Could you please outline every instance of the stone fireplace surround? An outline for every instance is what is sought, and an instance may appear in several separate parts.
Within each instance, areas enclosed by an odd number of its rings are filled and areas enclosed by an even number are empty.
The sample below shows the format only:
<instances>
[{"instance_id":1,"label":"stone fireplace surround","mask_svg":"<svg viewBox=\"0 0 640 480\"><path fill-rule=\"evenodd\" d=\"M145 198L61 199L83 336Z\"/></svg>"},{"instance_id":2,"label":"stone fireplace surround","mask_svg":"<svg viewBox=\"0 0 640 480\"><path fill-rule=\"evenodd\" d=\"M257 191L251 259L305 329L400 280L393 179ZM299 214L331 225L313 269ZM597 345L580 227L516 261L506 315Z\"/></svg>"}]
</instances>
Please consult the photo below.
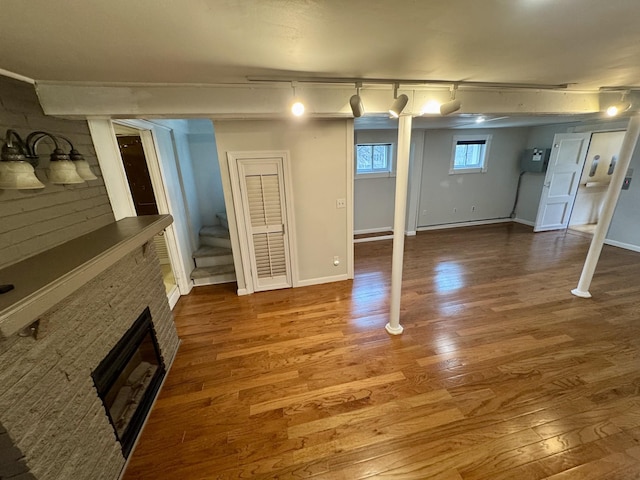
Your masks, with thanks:
<instances>
[{"instance_id":1,"label":"stone fireplace surround","mask_svg":"<svg viewBox=\"0 0 640 480\"><path fill-rule=\"evenodd\" d=\"M147 226L127 230L123 241L101 253L95 265L105 265L106 257L117 260L38 317L40 324L37 338L19 336L15 334L0 336L0 479L39 480L57 479L92 480L118 478L125 464L125 459L92 380L91 373L148 305L164 362L169 367L178 349L179 341L163 285L159 262L152 242L147 241L166 226L167 220L150 222ZM105 228L105 233L122 223L125 219ZM75 280L66 276L64 284L73 284ZM6 283L0 270L0 283ZM37 276L43 272L33 271L30 275ZM92 241L91 232L85 241ZM129 251L123 253L123 243Z\"/></svg>"}]
</instances>

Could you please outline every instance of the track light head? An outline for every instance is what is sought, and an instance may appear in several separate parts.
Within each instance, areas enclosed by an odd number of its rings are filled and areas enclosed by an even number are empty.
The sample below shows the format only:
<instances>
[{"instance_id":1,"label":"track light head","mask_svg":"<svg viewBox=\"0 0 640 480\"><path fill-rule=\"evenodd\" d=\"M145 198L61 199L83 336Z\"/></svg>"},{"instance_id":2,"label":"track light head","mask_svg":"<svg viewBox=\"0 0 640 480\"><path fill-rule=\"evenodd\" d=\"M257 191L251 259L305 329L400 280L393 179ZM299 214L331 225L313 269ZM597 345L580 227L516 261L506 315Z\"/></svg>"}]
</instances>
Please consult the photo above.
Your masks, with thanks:
<instances>
[{"instance_id":1,"label":"track light head","mask_svg":"<svg viewBox=\"0 0 640 480\"><path fill-rule=\"evenodd\" d=\"M444 116L452 113L457 111L461 108L461 104L460 100L455 99L441 105L440 108L440 114Z\"/></svg>"},{"instance_id":2,"label":"track light head","mask_svg":"<svg viewBox=\"0 0 640 480\"><path fill-rule=\"evenodd\" d=\"M357 118L362 116L364 112L364 108L362 100L359 94L356 94L351 97L349 101L353 116Z\"/></svg>"},{"instance_id":3,"label":"track light head","mask_svg":"<svg viewBox=\"0 0 640 480\"><path fill-rule=\"evenodd\" d=\"M612 117L624 112L625 112L630 109L632 103L628 102L623 102L625 101L615 104L611 105L607 108L606 112L608 116Z\"/></svg>"},{"instance_id":4,"label":"track light head","mask_svg":"<svg viewBox=\"0 0 640 480\"><path fill-rule=\"evenodd\" d=\"M398 118L403 110L406 106L408 102L408 96L404 94L400 94L394 101L390 109L389 110L389 114L394 118Z\"/></svg>"}]
</instances>

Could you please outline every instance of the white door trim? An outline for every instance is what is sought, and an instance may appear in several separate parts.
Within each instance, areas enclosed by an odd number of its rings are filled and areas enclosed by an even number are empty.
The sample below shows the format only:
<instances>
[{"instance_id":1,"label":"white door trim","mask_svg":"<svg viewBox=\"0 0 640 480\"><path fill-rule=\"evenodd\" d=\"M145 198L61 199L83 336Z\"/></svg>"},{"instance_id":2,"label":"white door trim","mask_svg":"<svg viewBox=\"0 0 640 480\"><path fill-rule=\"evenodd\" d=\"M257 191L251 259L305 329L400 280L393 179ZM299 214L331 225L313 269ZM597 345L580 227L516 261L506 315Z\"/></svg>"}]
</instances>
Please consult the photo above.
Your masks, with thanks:
<instances>
[{"instance_id":1,"label":"white door trim","mask_svg":"<svg viewBox=\"0 0 640 480\"><path fill-rule=\"evenodd\" d=\"M245 293L251 294L256 291L256 284L251 271L250 250L247 238L246 220L242 206L242 198L240 190L240 177L238 165L238 160L251 159L282 159L285 209L286 213L286 222L290 256L291 278L293 288L299 286L299 280L297 258L297 248L293 197L290 164L288 151L227 151L227 158L231 182L234 209L236 220L237 235L239 242L242 268L245 281Z\"/></svg>"},{"instance_id":2,"label":"white door trim","mask_svg":"<svg viewBox=\"0 0 640 480\"><path fill-rule=\"evenodd\" d=\"M140 135L159 212L163 214L170 214L174 217L165 184L159 154L153 133L153 128L166 128L143 120L87 119L107 191L116 220L137 215L126 176L113 125L114 122L136 129ZM192 286L182 260L175 229L175 222L165 229L165 238L169 256L180 294L188 294Z\"/></svg>"},{"instance_id":3,"label":"white door trim","mask_svg":"<svg viewBox=\"0 0 640 480\"><path fill-rule=\"evenodd\" d=\"M559 133L554 136L553 145L540 199L534 228L534 232L538 232L565 229L568 227L578 191L580 179L585 163L589 145L591 134L583 133ZM577 172L572 181L570 190L574 193L557 196L571 198L566 202L568 209L561 223L550 224L544 223L546 212L546 207L551 204L554 205L562 204L557 201L550 203L551 193L556 176L564 173L565 164L560 165L558 162L563 141L572 141L581 139L580 148L578 152L577 162L575 163Z\"/></svg>"}]
</instances>

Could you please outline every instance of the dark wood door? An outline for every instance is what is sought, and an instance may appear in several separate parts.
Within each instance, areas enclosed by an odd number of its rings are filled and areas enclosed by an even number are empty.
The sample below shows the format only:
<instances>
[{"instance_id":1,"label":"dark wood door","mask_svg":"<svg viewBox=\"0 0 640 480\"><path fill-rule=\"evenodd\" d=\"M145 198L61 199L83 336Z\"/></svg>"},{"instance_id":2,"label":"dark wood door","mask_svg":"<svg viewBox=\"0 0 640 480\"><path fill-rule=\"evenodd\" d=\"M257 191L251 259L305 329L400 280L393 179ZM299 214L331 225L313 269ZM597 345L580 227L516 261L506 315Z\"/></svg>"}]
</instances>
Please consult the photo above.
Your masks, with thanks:
<instances>
[{"instance_id":1,"label":"dark wood door","mask_svg":"<svg viewBox=\"0 0 640 480\"><path fill-rule=\"evenodd\" d=\"M148 169L140 136L118 136L117 138L128 182L133 199L137 215L158 215L158 210Z\"/></svg>"}]
</instances>

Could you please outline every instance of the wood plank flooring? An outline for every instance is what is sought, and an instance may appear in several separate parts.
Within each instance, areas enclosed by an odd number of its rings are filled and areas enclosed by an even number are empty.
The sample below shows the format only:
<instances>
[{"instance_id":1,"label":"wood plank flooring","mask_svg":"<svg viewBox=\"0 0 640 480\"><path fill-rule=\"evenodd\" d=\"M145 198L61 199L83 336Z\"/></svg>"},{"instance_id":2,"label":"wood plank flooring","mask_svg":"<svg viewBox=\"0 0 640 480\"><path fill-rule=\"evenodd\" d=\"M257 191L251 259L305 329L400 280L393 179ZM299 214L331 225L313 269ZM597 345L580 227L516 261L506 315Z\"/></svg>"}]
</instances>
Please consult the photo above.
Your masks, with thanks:
<instances>
[{"instance_id":1,"label":"wood plank flooring","mask_svg":"<svg viewBox=\"0 0 640 480\"><path fill-rule=\"evenodd\" d=\"M569 293L576 286L589 243L588 238L563 232L532 233L530 228L515 224L419 233L406 241L401 320L406 332L394 338L386 333L391 261L391 241L356 244L356 280L236 297L233 285L200 287L179 301L174 313L183 344L125 474L125 479L409 479L463 480L480 479L640 479L640 254L606 246L591 289L594 299L578 299Z\"/></svg>"}]
</instances>

